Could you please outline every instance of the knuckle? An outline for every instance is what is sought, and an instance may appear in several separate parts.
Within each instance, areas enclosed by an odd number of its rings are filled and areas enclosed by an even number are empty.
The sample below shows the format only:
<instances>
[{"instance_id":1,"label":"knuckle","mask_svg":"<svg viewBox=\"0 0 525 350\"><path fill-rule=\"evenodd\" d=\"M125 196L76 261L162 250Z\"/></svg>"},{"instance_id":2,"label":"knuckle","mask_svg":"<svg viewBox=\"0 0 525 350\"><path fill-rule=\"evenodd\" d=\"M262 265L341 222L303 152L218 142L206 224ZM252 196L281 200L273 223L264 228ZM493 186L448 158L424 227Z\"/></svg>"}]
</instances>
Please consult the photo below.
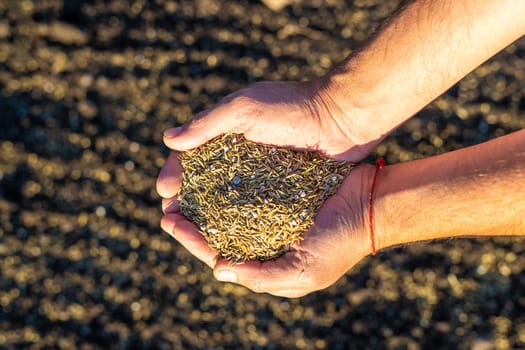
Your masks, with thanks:
<instances>
[{"instance_id":1,"label":"knuckle","mask_svg":"<svg viewBox=\"0 0 525 350\"><path fill-rule=\"evenodd\" d=\"M232 100L232 102L237 108L248 109L252 108L253 106L257 104L256 99L246 94L240 94Z\"/></svg>"},{"instance_id":2,"label":"knuckle","mask_svg":"<svg viewBox=\"0 0 525 350\"><path fill-rule=\"evenodd\" d=\"M198 113L192 118L189 121L187 125L188 128L193 128L198 127L204 122L205 122L206 117L210 112L210 110L205 110Z\"/></svg>"},{"instance_id":3,"label":"knuckle","mask_svg":"<svg viewBox=\"0 0 525 350\"><path fill-rule=\"evenodd\" d=\"M264 281L256 279L249 281L245 286L251 290L256 293L264 293L269 291L267 287L268 287L266 283Z\"/></svg>"},{"instance_id":4,"label":"knuckle","mask_svg":"<svg viewBox=\"0 0 525 350\"><path fill-rule=\"evenodd\" d=\"M213 251L211 251L203 255L202 261L207 265L213 270L214 267L217 261L218 257L217 253Z\"/></svg>"},{"instance_id":5,"label":"knuckle","mask_svg":"<svg viewBox=\"0 0 525 350\"><path fill-rule=\"evenodd\" d=\"M308 290L314 288L319 285L320 282L318 277L314 275L308 273L304 273L300 278L300 282L297 284L300 284L301 289Z\"/></svg>"},{"instance_id":6,"label":"knuckle","mask_svg":"<svg viewBox=\"0 0 525 350\"><path fill-rule=\"evenodd\" d=\"M238 91L236 91L225 96L220 100L220 103L224 103L225 104L229 103L235 99L239 94L242 90Z\"/></svg>"}]
</instances>

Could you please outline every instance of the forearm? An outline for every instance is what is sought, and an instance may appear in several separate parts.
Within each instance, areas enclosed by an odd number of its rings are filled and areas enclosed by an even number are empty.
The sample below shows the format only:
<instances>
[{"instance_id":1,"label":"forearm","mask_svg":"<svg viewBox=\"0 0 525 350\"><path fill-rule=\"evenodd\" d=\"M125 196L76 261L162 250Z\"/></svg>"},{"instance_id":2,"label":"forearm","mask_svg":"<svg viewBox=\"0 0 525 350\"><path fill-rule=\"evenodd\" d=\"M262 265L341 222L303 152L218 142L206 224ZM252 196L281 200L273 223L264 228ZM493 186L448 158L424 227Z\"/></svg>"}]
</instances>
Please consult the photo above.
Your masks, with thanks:
<instances>
[{"instance_id":1,"label":"forearm","mask_svg":"<svg viewBox=\"0 0 525 350\"><path fill-rule=\"evenodd\" d=\"M362 136L369 141L379 140L438 96L472 70L525 33L525 1L467 0L463 1L433 0L418 0L408 4L383 27L372 41L358 53L351 56L323 81L324 89L339 111L345 115L347 126L368 133Z\"/></svg>"},{"instance_id":2,"label":"forearm","mask_svg":"<svg viewBox=\"0 0 525 350\"><path fill-rule=\"evenodd\" d=\"M475 146L437 156L415 161L388 166L380 172L374 208L377 231L376 245L380 248L407 243L448 237L498 235L525 235L525 129L500 138Z\"/></svg>"}]
</instances>

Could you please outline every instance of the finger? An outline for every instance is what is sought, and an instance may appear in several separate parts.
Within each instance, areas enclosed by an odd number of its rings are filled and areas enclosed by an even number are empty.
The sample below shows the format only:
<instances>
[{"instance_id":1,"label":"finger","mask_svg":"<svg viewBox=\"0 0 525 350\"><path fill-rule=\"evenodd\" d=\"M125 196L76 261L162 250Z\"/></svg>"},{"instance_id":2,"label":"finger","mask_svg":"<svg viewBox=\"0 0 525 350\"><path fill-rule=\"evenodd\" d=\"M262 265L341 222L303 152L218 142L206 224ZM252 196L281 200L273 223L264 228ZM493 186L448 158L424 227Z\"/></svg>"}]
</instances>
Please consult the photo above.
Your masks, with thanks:
<instances>
[{"instance_id":1,"label":"finger","mask_svg":"<svg viewBox=\"0 0 525 350\"><path fill-rule=\"evenodd\" d=\"M156 185L157 191L161 197L166 198L171 198L175 196L178 192L182 184L182 173L183 169L178 158L179 156L179 152L172 152L169 157L168 157L164 166L161 170L158 177Z\"/></svg>"},{"instance_id":2,"label":"finger","mask_svg":"<svg viewBox=\"0 0 525 350\"><path fill-rule=\"evenodd\" d=\"M257 293L268 293L276 295L287 296L293 297L303 295L310 289L310 274L306 271L307 263L305 260L305 255L301 254L296 251L291 251L276 259L262 262L254 260L247 261L243 263L232 265L224 260L218 260L214 270L214 274L217 279L221 281L237 283L246 287Z\"/></svg>"},{"instance_id":3,"label":"finger","mask_svg":"<svg viewBox=\"0 0 525 350\"><path fill-rule=\"evenodd\" d=\"M169 198L163 198L162 201L162 210L164 214L178 213L180 210L180 204L176 196L175 197Z\"/></svg>"},{"instance_id":4,"label":"finger","mask_svg":"<svg viewBox=\"0 0 525 350\"><path fill-rule=\"evenodd\" d=\"M182 151L191 149L205 143L213 138L222 134L230 132L241 133L245 131L245 125L246 115L242 113L239 109L234 108L231 103L226 102L218 105L212 109L200 112L187 123L180 127L169 129L164 133L164 143L170 149Z\"/></svg>"},{"instance_id":5,"label":"finger","mask_svg":"<svg viewBox=\"0 0 525 350\"><path fill-rule=\"evenodd\" d=\"M212 268L214 267L217 253L209 247L204 237L200 233L195 225L190 222L180 214L168 214L161 218L161 228L182 244L189 252Z\"/></svg>"}]
</instances>

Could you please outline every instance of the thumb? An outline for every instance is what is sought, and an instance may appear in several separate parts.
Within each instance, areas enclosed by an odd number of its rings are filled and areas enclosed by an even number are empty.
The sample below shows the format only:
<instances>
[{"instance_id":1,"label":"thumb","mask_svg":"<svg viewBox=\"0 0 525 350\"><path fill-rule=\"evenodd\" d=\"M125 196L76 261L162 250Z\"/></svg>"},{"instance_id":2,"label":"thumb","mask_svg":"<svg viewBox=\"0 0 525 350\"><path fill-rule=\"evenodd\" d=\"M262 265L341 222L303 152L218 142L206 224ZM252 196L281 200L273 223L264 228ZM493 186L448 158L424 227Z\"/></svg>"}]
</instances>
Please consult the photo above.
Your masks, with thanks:
<instances>
[{"instance_id":1,"label":"thumb","mask_svg":"<svg viewBox=\"0 0 525 350\"><path fill-rule=\"evenodd\" d=\"M228 132L243 133L246 128L246 122L249 116L244 111L244 109L235 108L231 103L222 103L211 109L200 112L188 122L182 126L165 130L163 140L167 147L174 150L183 151L194 148L203 144L215 137Z\"/></svg>"},{"instance_id":2,"label":"thumb","mask_svg":"<svg viewBox=\"0 0 525 350\"><path fill-rule=\"evenodd\" d=\"M251 260L233 265L225 260L218 260L214 268L214 275L219 281L236 283L244 286L257 293L269 293L275 295L290 297L295 297L303 295L311 290L309 274L305 273L304 262L299 254L292 252L288 252L276 260L264 261Z\"/></svg>"}]
</instances>

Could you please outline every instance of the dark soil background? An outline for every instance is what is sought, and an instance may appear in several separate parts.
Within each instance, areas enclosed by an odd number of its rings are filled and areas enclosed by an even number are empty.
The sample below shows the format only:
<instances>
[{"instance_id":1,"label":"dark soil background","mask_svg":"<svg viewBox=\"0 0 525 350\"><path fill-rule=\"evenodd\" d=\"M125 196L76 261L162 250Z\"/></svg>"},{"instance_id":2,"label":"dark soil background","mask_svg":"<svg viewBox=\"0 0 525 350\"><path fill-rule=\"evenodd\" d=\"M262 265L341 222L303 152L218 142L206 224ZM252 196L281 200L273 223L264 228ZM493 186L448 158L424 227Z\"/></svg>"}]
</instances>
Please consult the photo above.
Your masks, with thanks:
<instances>
[{"instance_id":1,"label":"dark soil background","mask_svg":"<svg viewBox=\"0 0 525 350\"><path fill-rule=\"evenodd\" d=\"M258 80L305 79L323 74L366 41L377 26L397 7L398 1L365 0L297 1L275 13L259 1L66 0L0 0L0 348L28 348L87 349L91 348L236 349L492 349L525 348L525 258L522 239L464 239L416 245L390 250L364 260L332 287L300 299L285 299L252 293L243 287L216 282L208 269L159 229L160 200L155 191L155 179L169 151L162 144L162 130L178 125L227 94ZM478 143L525 127L525 43L522 39L476 70L398 130L379 147L371 159L384 154L390 163L424 157Z\"/></svg>"}]
</instances>

